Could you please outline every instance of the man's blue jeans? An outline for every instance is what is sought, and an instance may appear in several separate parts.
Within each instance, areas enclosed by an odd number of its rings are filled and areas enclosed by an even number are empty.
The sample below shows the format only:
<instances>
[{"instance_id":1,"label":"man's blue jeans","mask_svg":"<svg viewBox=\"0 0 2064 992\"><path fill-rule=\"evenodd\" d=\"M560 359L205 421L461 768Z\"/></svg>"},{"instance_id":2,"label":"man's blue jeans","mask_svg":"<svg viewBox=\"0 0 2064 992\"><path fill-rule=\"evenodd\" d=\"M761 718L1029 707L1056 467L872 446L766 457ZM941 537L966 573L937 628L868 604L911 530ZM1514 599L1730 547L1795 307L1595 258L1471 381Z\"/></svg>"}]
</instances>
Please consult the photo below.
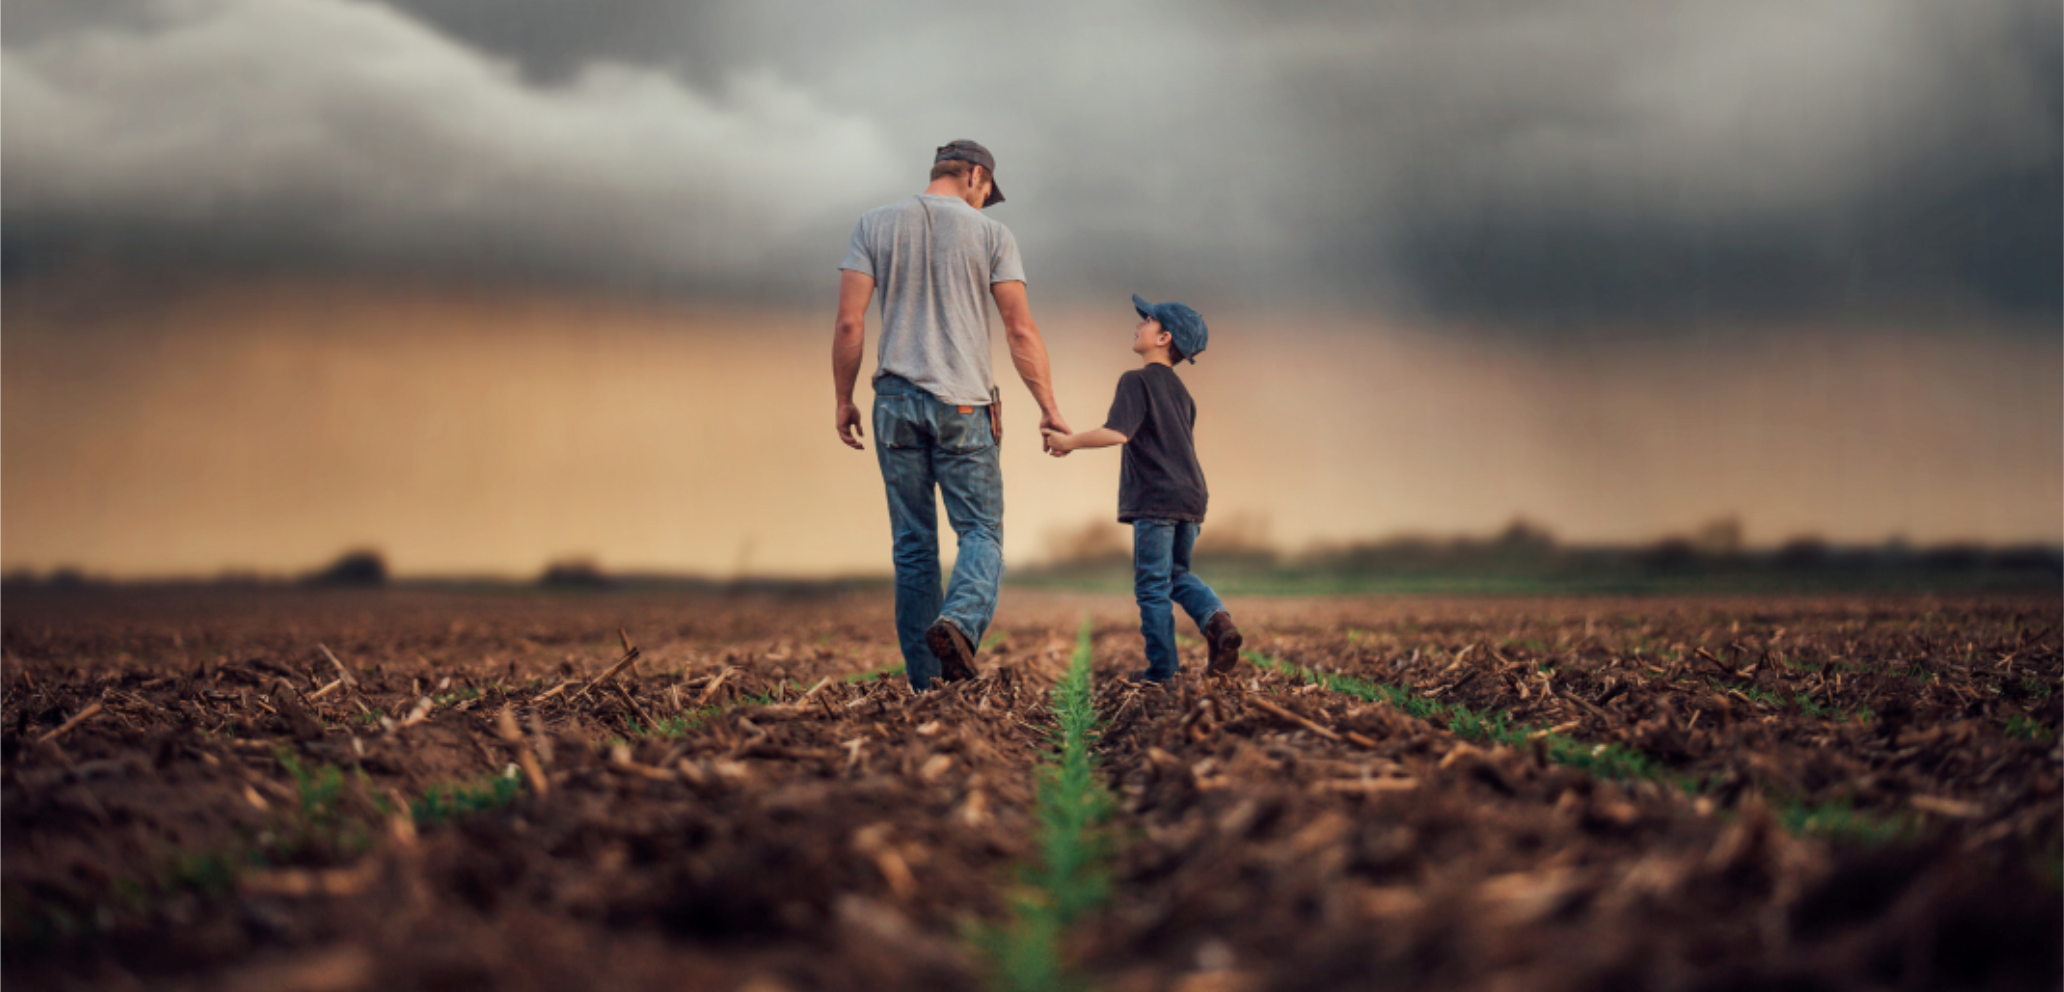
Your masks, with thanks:
<instances>
[{"instance_id":1,"label":"man's blue jeans","mask_svg":"<svg viewBox=\"0 0 2064 992\"><path fill-rule=\"evenodd\" d=\"M1176 648L1171 596L1201 629L1224 606L1211 588L1190 571L1191 553L1199 531L1198 523L1163 519L1138 519L1134 521L1134 578L1148 665L1145 678L1163 682L1175 676L1180 666Z\"/></svg>"},{"instance_id":2,"label":"man's blue jeans","mask_svg":"<svg viewBox=\"0 0 2064 992\"><path fill-rule=\"evenodd\" d=\"M986 405L963 413L899 376L885 375L876 380L873 421L878 459L887 492L896 576L896 628L911 687L922 692L940 673L940 665L926 645L925 632L941 616L951 622L978 647L994 614L1003 567L1001 549L1003 502L998 450ZM957 541L957 558L949 584L942 596L935 490L942 494Z\"/></svg>"}]
</instances>

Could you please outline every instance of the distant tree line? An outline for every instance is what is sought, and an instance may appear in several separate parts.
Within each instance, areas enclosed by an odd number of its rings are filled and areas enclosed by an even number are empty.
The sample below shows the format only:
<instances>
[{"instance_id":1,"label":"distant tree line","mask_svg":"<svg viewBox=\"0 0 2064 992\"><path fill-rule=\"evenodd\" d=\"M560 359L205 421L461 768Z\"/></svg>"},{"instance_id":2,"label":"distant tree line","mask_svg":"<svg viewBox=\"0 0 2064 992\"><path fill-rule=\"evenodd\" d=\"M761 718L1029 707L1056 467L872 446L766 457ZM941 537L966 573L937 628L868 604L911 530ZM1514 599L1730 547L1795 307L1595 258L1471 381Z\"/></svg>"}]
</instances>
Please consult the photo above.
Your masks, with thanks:
<instances>
[{"instance_id":1,"label":"distant tree line","mask_svg":"<svg viewBox=\"0 0 2064 992\"><path fill-rule=\"evenodd\" d=\"M1874 544L1840 544L1815 536L1799 536L1772 548L1748 548L1738 518L1714 519L1688 533L1632 545L1572 545L1560 543L1550 531L1521 517L1490 536L1435 537L1415 534L1317 545L1295 553L1282 551L1266 541L1266 525L1236 518L1232 527L1205 527L1194 555L1199 568L1306 576L1580 576L1613 573L1654 575L1799 574L1894 571L1936 574L1990 572L2049 581L2064 581L2064 547L2035 544L1991 546L1966 541L1918 547L1897 538ZM1129 565L1130 555L1123 528L1100 521L1055 534L1048 543L1048 561L1024 572L1065 577Z\"/></svg>"}]
</instances>

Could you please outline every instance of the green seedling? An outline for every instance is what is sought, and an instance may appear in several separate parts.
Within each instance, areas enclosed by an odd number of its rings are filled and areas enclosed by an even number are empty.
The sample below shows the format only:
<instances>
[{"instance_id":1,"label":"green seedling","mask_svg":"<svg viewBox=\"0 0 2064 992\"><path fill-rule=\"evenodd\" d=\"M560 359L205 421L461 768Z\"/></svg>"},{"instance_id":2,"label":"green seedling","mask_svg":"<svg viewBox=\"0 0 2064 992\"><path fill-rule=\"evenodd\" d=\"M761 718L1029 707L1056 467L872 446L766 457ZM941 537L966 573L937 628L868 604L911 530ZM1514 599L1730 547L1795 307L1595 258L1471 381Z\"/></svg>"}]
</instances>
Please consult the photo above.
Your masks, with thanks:
<instances>
[{"instance_id":1,"label":"green seedling","mask_svg":"<svg viewBox=\"0 0 2064 992\"><path fill-rule=\"evenodd\" d=\"M1789 700L1749 683L1726 681L1709 677L1704 680L1713 691L1723 693L1732 691L1756 703L1779 709L1795 708L1806 717L1846 722L1854 720L1865 722L1875 718L1875 712L1868 707L1849 709L1821 704L1806 693L1793 693Z\"/></svg>"},{"instance_id":2,"label":"green seedling","mask_svg":"<svg viewBox=\"0 0 2064 992\"><path fill-rule=\"evenodd\" d=\"M905 665L899 662L893 665L871 671L845 676L843 681L859 684L902 676L905 672Z\"/></svg>"},{"instance_id":3,"label":"green seedling","mask_svg":"<svg viewBox=\"0 0 2064 992\"><path fill-rule=\"evenodd\" d=\"M1067 929L1109 898L1112 883L1107 865L1113 841L1102 825L1116 808L1115 801L1096 776L1093 748L1100 723L1094 708L1091 675L1090 623L1085 619L1069 669L1052 693L1052 706L1057 728L1051 739L1057 746L1036 771L1035 808L1037 863L1021 869L1018 889L1009 897L1010 916L1002 926L978 928L972 937L986 958L993 987L1014 992L1047 992L1084 987L1081 978L1064 969L1059 948Z\"/></svg>"},{"instance_id":4,"label":"green seedling","mask_svg":"<svg viewBox=\"0 0 2064 992\"><path fill-rule=\"evenodd\" d=\"M491 775L466 783L432 786L421 799L410 804L412 818L420 825L433 825L448 822L468 814L503 808L514 801L522 792L520 779L502 775Z\"/></svg>"},{"instance_id":5,"label":"green seedling","mask_svg":"<svg viewBox=\"0 0 2064 992\"><path fill-rule=\"evenodd\" d=\"M1875 712L1868 707L1860 707L1853 709L1823 705L1812 699L1808 693L1794 694L1793 701L1802 714L1810 718L1831 720L1841 722L1857 721L1866 723L1875 718Z\"/></svg>"},{"instance_id":6,"label":"green seedling","mask_svg":"<svg viewBox=\"0 0 2064 992\"><path fill-rule=\"evenodd\" d=\"M1417 696L1408 688L1314 670L1248 651L1245 655L1254 665L1372 702L1384 703L1415 717L1444 726L1462 738L1529 748L1538 739L1548 760L1608 780L1656 780L1691 795L1706 793L1723 780L1716 774L1703 778L1671 770L1651 754L1616 743L1592 743L1508 721L1507 713L1488 714L1463 706ZM1826 804L1779 804L1780 822L1790 831L1870 846L1912 838L1919 826L1908 817L1855 810L1848 801Z\"/></svg>"},{"instance_id":7,"label":"green seedling","mask_svg":"<svg viewBox=\"0 0 2064 992\"><path fill-rule=\"evenodd\" d=\"M2040 742L2052 739L2055 735L2049 728L2024 714L2016 713L2009 715L2005 723L2005 732L2011 737L2023 740Z\"/></svg>"},{"instance_id":8,"label":"green seedling","mask_svg":"<svg viewBox=\"0 0 2064 992\"><path fill-rule=\"evenodd\" d=\"M379 832L367 809L381 818L395 814L395 807L367 784L363 770L346 771L334 765L307 763L290 749L281 748L273 757L293 780L299 796L298 806L282 811L279 819L263 832L240 834L236 839L209 851L163 851L141 875L110 880L106 897L134 911L144 911L165 898L186 893L211 901L234 892L239 876L249 870L304 863L312 852L326 861L336 853L357 854L371 848ZM421 800L408 804L416 822L436 825L472 813L504 807L523 791L519 781L501 776L484 776L475 782L432 786ZM65 920L69 911L62 907L39 908L23 917L10 914L10 929L21 919L26 930ZM353 778L361 784L359 807L347 802L347 786ZM56 933L75 932L61 925Z\"/></svg>"},{"instance_id":9,"label":"green seedling","mask_svg":"<svg viewBox=\"0 0 2064 992\"><path fill-rule=\"evenodd\" d=\"M1560 734L1548 733L1529 725L1511 723L1506 713L1485 713L1462 704L1446 703L1421 696L1404 687L1316 671L1251 652L1245 655L1255 665L1372 702L1382 702L1418 718L1441 724L1462 738L1528 748L1539 738L1550 760L1609 779L1671 779L1668 773L1652 755L1617 744L1589 744Z\"/></svg>"},{"instance_id":10,"label":"green seedling","mask_svg":"<svg viewBox=\"0 0 2064 992\"><path fill-rule=\"evenodd\" d=\"M1919 824L1908 816L1874 814L1854 809L1851 801L1845 799L1819 804L1796 802L1779 803L1774 807L1778 822L1790 833L1805 836L1814 836L1868 846L1913 839L1919 833Z\"/></svg>"},{"instance_id":11,"label":"green seedling","mask_svg":"<svg viewBox=\"0 0 2064 992\"><path fill-rule=\"evenodd\" d=\"M481 698L485 693L480 688L467 686L450 693L433 697L432 702L436 707L447 707L463 701Z\"/></svg>"},{"instance_id":12,"label":"green seedling","mask_svg":"<svg viewBox=\"0 0 2064 992\"><path fill-rule=\"evenodd\" d=\"M334 765L321 765L313 769L306 768L292 750L282 748L275 753L275 758L294 780L301 802L300 815L312 825L326 826L336 822L344 783L342 770Z\"/></svg>"}]
</instances>

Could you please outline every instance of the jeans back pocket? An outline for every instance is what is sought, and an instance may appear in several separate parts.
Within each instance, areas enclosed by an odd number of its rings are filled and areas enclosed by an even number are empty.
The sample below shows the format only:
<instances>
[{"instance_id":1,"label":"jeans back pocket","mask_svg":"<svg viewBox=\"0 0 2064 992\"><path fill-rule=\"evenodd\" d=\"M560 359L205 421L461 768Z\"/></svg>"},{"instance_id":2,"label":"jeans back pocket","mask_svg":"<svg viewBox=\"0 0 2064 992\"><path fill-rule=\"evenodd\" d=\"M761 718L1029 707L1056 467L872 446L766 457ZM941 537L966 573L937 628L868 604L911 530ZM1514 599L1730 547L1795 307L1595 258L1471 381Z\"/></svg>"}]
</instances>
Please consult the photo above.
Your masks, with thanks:
<instances>
[{"instance_id":1,"label":"jeans back pocket","mask_svg":"<svg viewBox=\"0 0 2064 992\"><path fill-rule=\"evenodd\" d=\"M940 447L955 454L970 454L984 450L994 444L988 406L969 406L970 413L961 413L959 406L941 403L938 407L937 440Z\"/></svg>"},{"instance_id":2,"label":"jeans back pocket","mask_svg":"<svg viewBox=\"0 0 2064 992\"><path fill-rule=\"evenodd\" d=\"M874 428L877 444L892 448L919 448L924 442L919 403L929 401L921 398L895 394L876 395L873 413Z\"/></svg>"}]
</instances>

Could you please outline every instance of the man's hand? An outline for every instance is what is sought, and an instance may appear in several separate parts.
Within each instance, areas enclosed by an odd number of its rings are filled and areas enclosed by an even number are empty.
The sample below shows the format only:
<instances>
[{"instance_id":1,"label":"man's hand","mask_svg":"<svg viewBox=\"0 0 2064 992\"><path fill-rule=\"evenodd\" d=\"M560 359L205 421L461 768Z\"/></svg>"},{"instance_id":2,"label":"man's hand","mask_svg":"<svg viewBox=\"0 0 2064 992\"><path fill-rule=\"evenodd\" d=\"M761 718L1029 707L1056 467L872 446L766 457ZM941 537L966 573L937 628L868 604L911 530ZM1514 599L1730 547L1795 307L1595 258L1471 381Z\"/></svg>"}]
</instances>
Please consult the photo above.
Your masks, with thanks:
<instances>
[{"instance_id":1,"label":"man's hand","mask_svg":"<svg viewBox=\"0 0 2064 992\"><path fill-rule=\"evenodd\" d=\"M1069 444L1071 436L1068 432L1042 426L1043 446L1054 458L1065 457L1072 449Z\"/></svg>"},{"instance_id":2,"label":"man's hand","mask_svg":"<svg viewBox=\"0 0 2064 992\"><path fill-rule=\"evenodd\" d=\"M853 391L861 367L866 307L872 296L875 284L871 276L851 270L842 270L837 318L835 322L832 349L836 431L845 444L857 450L865 450L859 439L863 434L859 410L853 401Z\"/></svg>"},{"instance_id":3,"label":"man's hand","mask_svg":"<svg viewBox=\"0 0 2064 992\"><path fill-rule=\"evenodd\" d=\"M1054 434L1065 436L1071 433L1066 421L1057 410L1049 410L1042 413L1039 426L1042 434L1042 445L1051 452L1051 440Z\"/></svg>"},{"instance_id":4,"label":"man's hand","mask_svg":"<svg viewBox=\"0 0 2064 992\"><path fill-rule=\"evenodd\" d=\"M857 450L865 450L859 438L864 436L859 408L849 400L838 402L835 417L836 429L841 440L848 446Z\"/></svg>"}]
</instances>

